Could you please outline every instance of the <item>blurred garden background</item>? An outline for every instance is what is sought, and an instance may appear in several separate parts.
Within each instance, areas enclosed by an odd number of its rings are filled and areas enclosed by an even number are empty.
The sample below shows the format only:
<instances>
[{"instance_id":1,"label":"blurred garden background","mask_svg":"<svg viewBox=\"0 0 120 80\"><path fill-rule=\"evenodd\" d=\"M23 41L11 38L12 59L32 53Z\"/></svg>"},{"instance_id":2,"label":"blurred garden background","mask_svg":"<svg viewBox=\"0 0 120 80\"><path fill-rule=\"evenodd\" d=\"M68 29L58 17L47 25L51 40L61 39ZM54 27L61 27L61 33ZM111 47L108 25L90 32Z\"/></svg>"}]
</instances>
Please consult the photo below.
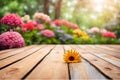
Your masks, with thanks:
<instances>
[{"instance_id":1,"label":"blurred garden background","mask_svg":"<svg viewBox=\"0 0 120 80\"><path fill-rule=\"evenodd\" d=\"M0 27L1 41L2 47L7 45L8 46L6 42L7 40L10 44L8 37L6 40L2 35L8 31L7 35L13 32L16 32L20 34L23 39L23 45L40 44L119 44L120 42L120 0L0 0ZM3 45L3 43L6 44L6 45ZM6 35L7 34L3 35L6 36Z\"/></svg>"}]
</instances>

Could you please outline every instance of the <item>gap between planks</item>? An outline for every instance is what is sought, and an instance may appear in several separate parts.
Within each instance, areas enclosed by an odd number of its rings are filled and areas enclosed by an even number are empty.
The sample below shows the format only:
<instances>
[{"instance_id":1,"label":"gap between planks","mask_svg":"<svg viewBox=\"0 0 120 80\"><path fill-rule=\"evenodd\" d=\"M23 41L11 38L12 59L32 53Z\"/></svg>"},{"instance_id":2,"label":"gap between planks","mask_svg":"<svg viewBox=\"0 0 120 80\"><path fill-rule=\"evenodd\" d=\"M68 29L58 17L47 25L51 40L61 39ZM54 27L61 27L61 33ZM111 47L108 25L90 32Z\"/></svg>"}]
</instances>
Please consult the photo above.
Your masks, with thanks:
<instances>
[{"instance_id":1,"label":"gap between planks","mask_svg":"<svg viewBox=\"0 0 120 80\"><path fill-rule=\"evenodd\" d=\"M14 51L12 50L8 52L5 52L0 55L0 60L2 60L10 57L16 55L25 51L34 47L37 47L34 45L30 46L29 46L21 48L14 49Z\"/></svg>"},{"instance_id":2,"label":"gap between planks","mask_svg":"<svg viewBox=\"0 0 120 80\"><path fill-rule=\"evenodd\" d=\"M110 55L104 53L107 53L104 51L103 53L101 50L94 48L96 47L90 46L83 46L85 47L79 46L82 50L83 50L96 56L108 62L109 62L118 67L120 67L120 59Z\"/></svg>"},{"instance_id":3,"label":"gap between planks","mask_svg":"<svg viewBox=\"0 0 120 80\"><path fill-rule=\"evenodd\" d=\"M26 57L30 56L31 55L38 50L43 47L45 46L34 46L33 48L28 50L16 55L10 57L6 59L0 61L1 65L0 63L0 69L4 68L19 61L25 58Z\"/></svg>"},{"instance_id":4,"label":"gap between planks","mask_svg":"<svg viewBox=\"0 0 120 80\"><path fill-rule=\"evenodd\" d=\"M100 71L107 76L112 79L120 79L120 68L117 67L113 65L108 62L101 59L87 52L82 52L84 53L81 53L82 57L85 59L95 67ZM81 52L82 48L81 50L79 47L73 46L71 46L75 48L74 49L80 52Z\"/></svg>"},{"instance_id":5,"label":"gap between planks","mask_svg":"<svg viewBox=\"0 0 120 80\"><path fill-rule=\"evenodd\" d=\"M14 80L22 79L35 65L41 60L42 60L43 57L49 53L49 51L55 46L51 45L53 46L46 46L38 50L39 51L33 52L35 53L25 58L20 61L9 66L1 70L0 79L16 79Z\"/></svg>"},{"instance_id":6,"label":"gap between planks","mask_svg":"<svg viewBox=\"0 0 120 80\"><path fill-rule=\"evenodd\" d=\"M96 69L86 61L83 59L82 58L82 62L78 63L71 63L69 64L70 70L71 80L82 80L80 79L89 80L98 79L102 79L107 80L107 78L103 75ZM67 45L66 45L63 47L67 50L70 49L74 49L73 48ZM94 72L92 75L91 72ZM88 66L89 66L89 67L88 68Z\"/></svg>"},{"instance_id":7,"label":"gap between planks","mask_svg":"<svg viewBox=\"0 0 120 80\"><path fill-rule=\"evenodd\" d=\"M28 79L37 79L41 80L48 79L50 80L57 79L59 80L60 79L68 80L69 78L68 68L66 63L64 63L63 58L64 51L62 45L57 45L50 53L47 57L46 55L46 57L32 72L28 75L29 76L25 78Z\"/></svg>"}]
</instances>

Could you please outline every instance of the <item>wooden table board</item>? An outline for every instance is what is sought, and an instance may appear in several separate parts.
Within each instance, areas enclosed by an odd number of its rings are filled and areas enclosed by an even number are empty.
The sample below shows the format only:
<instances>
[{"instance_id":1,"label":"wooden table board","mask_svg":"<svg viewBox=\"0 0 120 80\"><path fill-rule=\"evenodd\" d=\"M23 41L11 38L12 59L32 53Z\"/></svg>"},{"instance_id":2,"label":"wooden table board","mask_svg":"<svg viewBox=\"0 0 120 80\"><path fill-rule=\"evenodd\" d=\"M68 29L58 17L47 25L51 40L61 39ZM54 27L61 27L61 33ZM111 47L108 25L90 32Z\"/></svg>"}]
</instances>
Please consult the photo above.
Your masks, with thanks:
<instances>
[{"instance_id":1,"label":"wooden table board","mask_svg":"<svg viewBox=\"0 0 120 80\"><path fill-rule=\"evenodd\" d=\"M111 79L116 80L120 80L120 45L32 45L27 47L12 49L4 50L0 51L0 80L18 80L22 79L31 80L37 80L35 79L42 80L109 80ZM78 63L65 63L63 59L63 55L68 49L72 49L78 51L82 57L82 62Z\"/></svg>"}]
</instances>

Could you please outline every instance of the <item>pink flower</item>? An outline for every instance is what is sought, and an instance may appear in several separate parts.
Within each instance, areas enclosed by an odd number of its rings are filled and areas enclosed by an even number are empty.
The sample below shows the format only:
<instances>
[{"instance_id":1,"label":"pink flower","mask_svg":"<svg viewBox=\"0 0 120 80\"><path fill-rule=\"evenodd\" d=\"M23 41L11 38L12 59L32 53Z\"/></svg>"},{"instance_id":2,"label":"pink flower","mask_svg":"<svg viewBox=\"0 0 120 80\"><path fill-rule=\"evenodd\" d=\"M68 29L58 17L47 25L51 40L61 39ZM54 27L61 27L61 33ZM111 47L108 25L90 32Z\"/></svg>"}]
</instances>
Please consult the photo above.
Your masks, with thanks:
<instances>
[{"instance_id":1,"label":"pink flower","mask_svg":"<svg viewBox=\"0 0 120 80\"><path fill-rule=\"evenodd\" d=\"M3 24L13 27L22 26L23 22L20 17L19 15L15 14L8 14L6 15L2 18L0 22Z\"/></svg>"},{"instance_id":2,"label":"pink flower","mask_svg":"<svg viewBox=\"0 0 120 80\"><path fill-rule=\"evenodd\" d=\"M105 37L112 38L116 38L116 36L114 32L107 31L107 32L102 33L102 36Z\"/></svg>"},{"instance_id":3,"label":"pink flower","mask_svg":"<svg viewBox=\"0 0 120 80\"><path fill-rule=\"evenodd\" d=\"M28 22L24 24L23 27L25 30L34 30L35 27L33 22Z\"/></svg>"},{"instance_id":4,"label":"pink flower","mask_svg":"<svg viewBox=\"0 0 120 80\"><path fill-rule=\"evenodd\" d=\"M41 24L38 24L37 26L39 30L43 30L44 28L45 27Z\"/></svg>"},{"instance_id":5,"label":"pink flower","mask_svg":"<svg viewBox=\"0 0 120 80\"><path fill-rule=\"evenodd\" d=\"M25 43L24 44L24 40L22 36L17 32L11 31L7 31L9 32L5 32L0 35L0 49L4 49L17 48L23 47Z\"/></svg>"},{"instance_id":6,"label":"pink flower","mask_svg":"<svg viewBox=\"0 0 120 80\"><path fill-rule=\"evenodd\" d=\"M104 33L108 31L105 29L100 30L101 33Z\"/></svg>"},{"instance_id":7,"label":"pink flower","mask_svg":"<svg viewBox=\"0 0 120 80\"><path fill-rule=\"evenodd\" d=\"M41 22L50 23L51 21L50 17L47 15L43 13L35 13L33 17L34 17L37 22Z\"/></svg>"},{"instance_id":8,"label":"pink flower","mask_svg":"<svg viewBox=\"0 0 120 80\"><path fill-rule=\"evenodd\" d=\"M41 34L47 37L54 37L55 35L53 31L49 30L43 30L42 29Z\"/></svg>"},{"instance_id":9,"label":"pink flower","mask_svg":"<svg viewBox=\"0 0 120 80\"><path fill-rule=\"evenodd\" d=\"M38 23L36 21L30 20L28 21L26 22L29 23L27 22L31 22L35 25L33 26L37 26Z\"/></svg>"},{"instance_id":10,"label":"pink flower","mask_svg":"<svg viewBox=\"0 0 120 80\"><path fill-rule=\"evenodd\" d=\"M30 21L33 22L33 23L36 27L38 23L35 21Z\"/></svg>"},{"instance_id":11,"label":"pink flower","mask_svg":"<svg viewBox=\"0 0 120 80\"><path fill-rule=\"evenodd\" d=\"M99 33L100 31L100 29L96 27L92 27L94 28L91 28L88 32L93 34L94 33Z\"/></svg>"}]
</instances>

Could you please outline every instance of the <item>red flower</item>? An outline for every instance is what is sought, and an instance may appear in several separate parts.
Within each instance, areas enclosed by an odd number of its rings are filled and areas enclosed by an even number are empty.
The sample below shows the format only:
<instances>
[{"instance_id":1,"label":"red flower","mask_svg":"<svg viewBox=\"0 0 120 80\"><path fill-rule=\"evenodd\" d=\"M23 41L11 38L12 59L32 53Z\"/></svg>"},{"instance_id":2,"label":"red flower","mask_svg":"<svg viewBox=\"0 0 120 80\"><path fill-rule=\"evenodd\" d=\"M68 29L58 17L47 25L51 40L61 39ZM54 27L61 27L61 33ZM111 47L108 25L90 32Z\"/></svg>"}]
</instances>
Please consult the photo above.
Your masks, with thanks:
<instances>
[{"instance_id":1,"label":"red flower","mask_svg":"<svg viewBox=\"0 0 120 80\"><path fill-rule=\"evenodd\" d=\"M72 28L77 29L79 29L78 25L74 24L73 24Z\"/></svg>"},{"instance_id":2,"label":"red flower","mask_svg":"<svg viewBox=\"0 0 120 80\"><path fill-rule=\"evenodd\" d=\"M62 20L56 19L58 20L53 21L54 24L58 26L62 25L63 24Z\"/></svg>"},{"instance_id":3,"label":"red flower","mask_svg":"<svg viewBox=\"0 0 120 80\"><path fill-rule=\"evenodd\" d=\"M33 22L28 22L23 25L24 30L34 30L35 27Z\"/></svg>"},{"instance_id":4,"label":"red flower","mask_svg":"<svg viewBox=\"0 0 120 80\"><path fill-rule=\"evenodd\" d=\"M65 20L62 20L63 24L69 27L70 27L72 23L69 22Z\"/></svg>"},{"instance_id":5,"label":"red flower","mask_svg":"<svg viewBox=\"0 0 120 80\"><path fill-rule=\"evenodd\" d=\"M114 32L106 31L108 32L103 32L102 35L104 37L112 38L116 38L116 36Z\"/></svg>"},{"instance_id":6,"label":"red flower","mask_svg":"<svg viewBox=\"0 0 120 80\"><path fill-rule=\"evenodd\" d=\"M53 23L58 26L64 25L68 27L70 27L74 29L78 29L79 28L78 25L72 23L67 21L68 20L60 20L58 19L53 22Z\"/></svg>"},{"instance_id":7,"label":"red flower","mask_svg":"<svg viewBox=\"0 0 120 80\"><path fill-rule=\"evenodd\" d=\"M23 22L20 17L19 15L15 14L8 14L6 15L2 18L0 22L3 24L13 27L22 26Z\"/></svg>"}]
</instances>

